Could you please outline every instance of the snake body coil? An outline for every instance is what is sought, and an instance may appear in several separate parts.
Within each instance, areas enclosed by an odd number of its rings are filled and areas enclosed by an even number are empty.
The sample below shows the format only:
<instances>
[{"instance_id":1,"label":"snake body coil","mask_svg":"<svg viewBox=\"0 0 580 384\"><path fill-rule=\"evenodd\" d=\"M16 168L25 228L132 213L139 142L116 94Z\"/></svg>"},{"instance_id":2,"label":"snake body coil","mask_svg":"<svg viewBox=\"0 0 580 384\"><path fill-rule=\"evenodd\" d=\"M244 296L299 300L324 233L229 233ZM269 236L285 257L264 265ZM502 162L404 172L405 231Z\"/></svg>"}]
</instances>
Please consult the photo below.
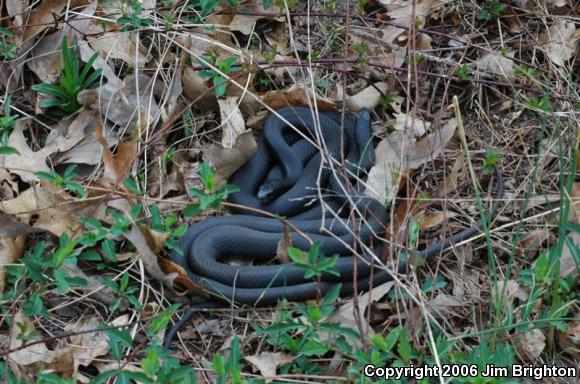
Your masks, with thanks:
<instances>
[{"instance_id":1,"label":"snake body coil","mask_svg":"<svg viewBox=\"0 0 580 384\"><path fill-rule=\"evenodd\" d=\"M392 279L391 272L372 266L373 255L380 255L380 234L387 217L387 211L378 201L364 195L361 180L365 180L367 172L374 163L374 149L371 142L370 117L365 109L356 116L345 114L343 123L338 112L323 112L316 114L306 108L283 108L268 118L256 154L229 181L239 186L240 191L231 195L230 202L267 211L285 217L292 226L288 227L280 220L251 214L240 210L231 215L209 218L193 225L179 241L184 255L174 252L170 257L185 269L193 282L209 291L214 299L252 305L267 305L276 303L281 298L296 301L315 298L319 293L324 294L338 283L342 283L341 295L352 294L354 281L359 292ZM340 272L339 276L324 273L319 286L311 279L304 279L305 271L291 263L283 264L274 263L278 244L285 230L290 230L292 246L307 250L310 246L304 235L314 241L321 241L321 251L328 256L337 254L341 256L334 268ZM478 233L482 226L478 224L416 252L417 257L426 258ZM498 170L498 186L496 198L503 194L503 181ZM245 265L230 265L230 260L245 261ZM364 257L352 257L354 248ZM324 151L314 146L312 142L317 143ZM296 133L288 124L299 129ZM406 264L401 262L400 269L404 269ZM353 279L354 269L358 275Z\"/></svg>"}]
</instances>

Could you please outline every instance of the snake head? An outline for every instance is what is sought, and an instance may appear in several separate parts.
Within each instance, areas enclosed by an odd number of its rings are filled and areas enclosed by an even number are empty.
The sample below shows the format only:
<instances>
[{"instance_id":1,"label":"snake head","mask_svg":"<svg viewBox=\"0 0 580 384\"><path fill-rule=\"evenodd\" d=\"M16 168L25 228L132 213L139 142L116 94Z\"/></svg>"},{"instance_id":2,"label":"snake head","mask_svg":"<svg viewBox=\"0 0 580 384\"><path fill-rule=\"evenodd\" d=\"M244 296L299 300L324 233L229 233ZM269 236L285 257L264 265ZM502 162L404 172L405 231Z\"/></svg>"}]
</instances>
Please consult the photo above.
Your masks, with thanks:
<instances>
[{"instance_id":1,"label":"snake head","mask_svg":"<svg viewBox=\"0 0 580 384\"><path fill-rule=\"evenodd\" d=\"M269 202L279 195L282 185L280 181L276 180L268 180L262 184L258 190L257 198L266 203Z\"/></svg>"}]
</instances>

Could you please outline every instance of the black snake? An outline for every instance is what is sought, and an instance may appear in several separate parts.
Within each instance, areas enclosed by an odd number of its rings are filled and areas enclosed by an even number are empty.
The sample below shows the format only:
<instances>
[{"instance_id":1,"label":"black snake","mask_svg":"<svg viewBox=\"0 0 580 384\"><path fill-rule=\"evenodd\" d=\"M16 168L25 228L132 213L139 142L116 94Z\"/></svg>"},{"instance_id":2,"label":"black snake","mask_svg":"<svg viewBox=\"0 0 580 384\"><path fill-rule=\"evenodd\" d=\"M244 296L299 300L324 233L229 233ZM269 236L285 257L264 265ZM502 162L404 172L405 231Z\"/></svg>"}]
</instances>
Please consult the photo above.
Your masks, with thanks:
<instances>
[{"instance_id":1,"label":"black snake","mask_svg":"<svg viewBox=\"0 0 580 384\"><path fill-rule=\"evenodd\" d=\"M278 218L264 217L243 209L235 209L232 215L208 218L191 226L179 242L184 254L172 253L171 259L183 267L193 282L210 293L215 307L221 301L252 305L271 305L283 298L292 301L311 299L327 292L338 283L342 283L341 295L349 295L354 291L353 280L359 292L393 279L391 272L374 264L382 244L380 236L387 218L387 209L376 200L364 194L363 182L375 160L368 110L361 110L356 116L334 112L321 112L317 114L307 108L291 107L281 109L268 117L255 155L231 177L230 183L240 186L240 191L231 195L229 201L238 205L264 210L285 218L289 226ZM321 241L321 251L327 256L340 255L334 268L340 276L328 273L322 275L319 283L304 277L305 270L291 263L279 264L275 262L277 246L285 231L290 231L291 245L307 251L313 241ZM483 228L479 221L471 227L414 252L415 258L424 259L441 252L452 245L478 234ZM494 215L498 202L503 195L503 177L496 167L497 190L490 214ZM207 302L195 306L176 325L167 339L169 343L175 333L198 307L209 307ZM399 271L404 272L408 265L405 260L398 264ZM230 260L243 261L244 265L231 265ZM353 279L354 263L358 275ZM352 257L355 248L360 257ZM295 131L289 124L300 130Z\"/></svg>"}]
</instances>

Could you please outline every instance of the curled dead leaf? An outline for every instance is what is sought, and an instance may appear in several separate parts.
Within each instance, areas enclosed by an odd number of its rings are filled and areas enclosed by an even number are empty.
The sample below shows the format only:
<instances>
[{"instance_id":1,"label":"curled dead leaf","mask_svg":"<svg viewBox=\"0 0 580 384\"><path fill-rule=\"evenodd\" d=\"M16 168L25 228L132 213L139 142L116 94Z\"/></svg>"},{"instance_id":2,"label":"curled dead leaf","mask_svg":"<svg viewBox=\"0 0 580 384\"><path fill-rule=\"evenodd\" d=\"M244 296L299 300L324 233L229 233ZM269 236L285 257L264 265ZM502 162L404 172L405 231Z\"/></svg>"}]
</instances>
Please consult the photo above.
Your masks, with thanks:
<instances>
[{"instance_id":1,"label":"curled dead leaf","mask_svg":"<svg viewBox=\"0 0 580 384\"><path fill-rule=\"evenodd\" d=\"M477 62L477 70L484 76L492 76L502 78L510 78L514 77L515 72L513 59L515 52L511 51L505 54L494 52L487 53L480 58Z\"/></svg>"},{"instance_id":2,"label":"curled dead leaf","mask_svg":"<svg viewBox=\"0 0 580 384\"><path fill-rule=\"evenodd\" d=\"M283 352L262 352L255 355L245 357L245 360L252 364L262 375L267 378L266 381L267 383L271 382L276 375L276 371L279 366L289 363L294 360L294 356Z\"/></svg>"},{"instance_id":3,"label":"curled dead leaf","mask_svg":"<svg viewBox=\"0 0 580 384\"><path fill-rule=\"evenodd\" d=\"M55 357L54 351L49 350L45 343L39 342L28 347L14 352L6 356L9 361L19 367L23 367L37 363L51 363ZM33 322L20 310L14 316L12 324L9 333L9 349L15 349L21 347L25 342L28 343L41 340L41 336L33 336L36 329Z\"/></svg>"},{"instance_id":4,"label":"curled dead leaf","mask_svg":"<svg viewBox=\"0 0 580 384\"><path fill-rule=\"evenodd\" d=\"M332 100L324 98L318 95L313 96L311 90L301 85L296 84L286 91L270 91L262 96L262 101L271 108L275 110L286 107L293 106L304 106L309 107L311 102L315 101L319 110L336 110L335 104Z\"/></svg>"},{"instance_id":5,"label":"curled dead leaf","mask_svg":"<svg viewBox=\"0 0 580 384\"><path fill-rule=\"evenodd\" d=\"M238 136L246 131L244 118L238 107L237 97L227 97L218 100L220 111L222 130L222 147L232 149L238 137Z\"/></svg>"},{"instance_id":6,"label":"curled dead leaf","mask_svg":"<svg viewBox=\"0 0 580 384\"><path fill-rule=\"evenodd\" d=\"M532 329L525 333L520 334L518 342L516 346L518 350L522 354L531 362L535 362L539 357L545 348L546 344L546 338L544 334L538 329Z\"/></svg>"},{"instance_id":7,"label":"curled dead leaf","mask_svg":"<svg viewBox=\"0 0 580 384\"><path fill-rule=\"evenodd\" d=\"M370 171L366 183L365 193L382 202L388 202L392 200L398 191L398 178L408 169L414 169L436 158L442 151L453 135L457 126L457 119L450 119L434 133L428 135L416 142L411 142L405 132L395 131L379 143L375 150L376 162Z\"/></svg>"},{"instance_id":8,"label":"curled dead leaf","mask_svg":"<svg viewBox=\"0 0 580 384\"><path fill-rule=\"evenodd\" d=\"M346 105L349 110L353 111L357 111L363 108L372 109L378 105L382 95L387 93L388 89L388 84L384 82L379 82L367 87L353 96L345 95L342 87L337 85L337 99L341 100L346 97Z\"/></svg>"},{"instance_id":9,"label":"curled dead leaf","mask_svg":"<svg viewBox=\"0 0 580 384\"><path fill-rule=\"evenodd\" d=\"M236 171L248 160L253 156L257 149L257 143L251 131L247 130L236 138L236 144L230 149L219 147L214 145L209 147L204 150L204 160L209 163L209 165L215 168L217 173L221 178L225 179L232 175Z\"/></svg>"},{"instance_id":10,"label":"curled dead leaf","mask_svg":"<svg viewBox=\"0 0 580 384\"><path fill-rule=\"evenodd\" d=\"M574 21L567 22L562 19L558 18L549 28L548 32L543 35L542 39L546 47L546 53L549 59L556 65L561 66L565 66L566 62L572 58L577 51L576 43L580 38L580 30L577 30Z\"/></svg>"}]
</instances>

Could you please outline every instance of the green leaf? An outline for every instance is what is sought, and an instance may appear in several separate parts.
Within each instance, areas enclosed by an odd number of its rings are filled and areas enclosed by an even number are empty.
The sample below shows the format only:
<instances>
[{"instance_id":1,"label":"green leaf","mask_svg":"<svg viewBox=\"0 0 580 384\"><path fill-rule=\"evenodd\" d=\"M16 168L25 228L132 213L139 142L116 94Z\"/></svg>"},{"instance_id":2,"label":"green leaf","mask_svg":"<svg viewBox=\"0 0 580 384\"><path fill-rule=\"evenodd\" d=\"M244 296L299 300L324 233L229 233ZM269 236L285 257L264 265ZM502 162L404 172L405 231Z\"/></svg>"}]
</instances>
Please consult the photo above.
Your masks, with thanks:
<instances>
[{"instance_id":1,"label":"green leaf","mask_svg":"<svg viewBox=\"0 0 580 384\"><path fill-rule=\"evenodd\" d=\"M308 265L308 253L299 249L299 248L294 247L290 247L288 250L288 254L292 261L297 264L300 265L304 266Z\"/></svg>"},{"instance_id":2,"label":"green leaf","mask_svg":"<svg viewBox=\"0 0 580 384\"><path fill-rule=\"evenodd\" d=\"M161 312L157 317L153 319L151 323L147 329L146 334L151 337L155 335L155 334L159 334L162 330L166 328L170 320L172 315L177 311L180 306L179 304L173 304Z\"/></svg>"},{"instance_id":3,"label":"green leaf","mask_svg":"<svg viewBox=\"0 0 580 384\"><path fill-rule=\"evenodd\" d=\"M401 329L403 330L400 332L398 348L399 355L404 362L407 363L410 361L411 357L411 353L412 351L411 346L407 338L407 333L405 329Z\"/></svg>"},{"instance_id":4,"label":"green leaf","mask_svg":"<svg viewBox=\"0 0 580 384\"><path fill-rule=\"evenodd\" d=\"M429 276L425 281L422 286L421 290L425 293L437 290L443 288L447 285L447 283L444 278L445 277L440 276L436 276L434 280L433 276Z\"/></svg>"},{"instance_id":5,"label":"green leaf","mask_svg":"<svg viewBox=\"0 0 580 384\"><path fill-rule=\"evenodd\" d=\"M0 155L20 155L20 152L15 148L8 146L0 146Z\"/></svg>"},{"instance_id":6,"label":"green leaf","mask_svg":"<svg viewBox=\"0 0 580 384\"><path fill-rule=\"evenodd\" d=\"M204 211L203 210L199 205L200 204L189 204L182 210L182 214L186 217L192 217L197 215Z\"/></svg>"},{"instance_id":7,"label":"green leaf","mask_svg":"<svg viewBox=\"0 0 580 384\"><path fill-rule=\"evenodd\" d=\"M32 295L24 298L22 302L22 308L26 316L32 317L38 315L44 311L44 302L41 296L37 294Z\"/></svg>"},{"instance_id":8,"label":"green leaf","mask_svg":"<svg viewBox=\"0 0 580 384\"><path fill-rule=\"evenodd\" d=\"M124 329L106 329L106 325L105 327L108 338L108 342L111 352L112 357L117 360L120 360L123 356L123 349L126 348L131 347L133 342L131 335L128 330Z\"/></svg>"},{"instance_id":9,"label":"green leaf","mask_svg":"<svg viewBox=\"0 0 580 384\"><path fill-rule=\"evenodd\" d=\"M214 170L205 162L203 162L200 167L200 176L204 185L209 192L213 192L217 182L217 177Z\"/></svg>"},{"instance_id":10,"label":"green leaf","mask_svg":"<svg viewBox=\"0 0 580 384\"><path fill-rule=\"evenodd\" d=\"M44 84L38 84L32 85L31 89L37 92L50 95L56 96L60 98L62 100L68 100L70 95L66 93L62 88L57 85L52 84L48 84L42 83Z\"/></svg>"},{"instance_id":11,"label":"green leaf","mask_svg":"<svg viewBox=\"0 0 580 384\"><path fill-rule=\"evenodd\" d=\"M101 244L102 249L105 256L107 260L111 262L115 262L117 261L116 252L116 248L115 243L113 240L109 239L104 239Z\"/></svg>"},{"instance_id":12,"label":"green leaf","mask_svg":"<svg viewBox=\"0 0 580 384\"><path fill-rule=\"evenodd\" d=\"M304 344L300 350L301 353L306 356L321 356L327 353L330 347L320 341L310 338Z\"/></svg>"},{"instance_id":13,"label":"green leaf","mask_svg":"<svg viewBox=\"0 0 580 384\"><path fill-rule=\"evenodd\" d=\"M322 301L323 305L331 306L333 304L338 300L340 293L340 292L342 285L340 284L336 284L324 297Z\"/></svg>"},{"instance_id":14,"label":"green leaf","mask_svg":"<svg viewBox=\"0 0 580 384\"><path fill-rule=\"evenodd\" d=\"M213 85L215 89L215 93L216 97L220 97L224 95L227 88L227 80L221 76L218 75L213 78Z\"/></svg>"},{"instance_id":15,"label":"green leaf","mask_svg":"<svg viewBox=\"0 0 580 384\"><path fill-rule=\"evenodd\" d=\"M139 188L135 180L131 177L127 177L124 181L124 185L133 193L135 194L139 194Z\"/></svg>"}]
</instances>

